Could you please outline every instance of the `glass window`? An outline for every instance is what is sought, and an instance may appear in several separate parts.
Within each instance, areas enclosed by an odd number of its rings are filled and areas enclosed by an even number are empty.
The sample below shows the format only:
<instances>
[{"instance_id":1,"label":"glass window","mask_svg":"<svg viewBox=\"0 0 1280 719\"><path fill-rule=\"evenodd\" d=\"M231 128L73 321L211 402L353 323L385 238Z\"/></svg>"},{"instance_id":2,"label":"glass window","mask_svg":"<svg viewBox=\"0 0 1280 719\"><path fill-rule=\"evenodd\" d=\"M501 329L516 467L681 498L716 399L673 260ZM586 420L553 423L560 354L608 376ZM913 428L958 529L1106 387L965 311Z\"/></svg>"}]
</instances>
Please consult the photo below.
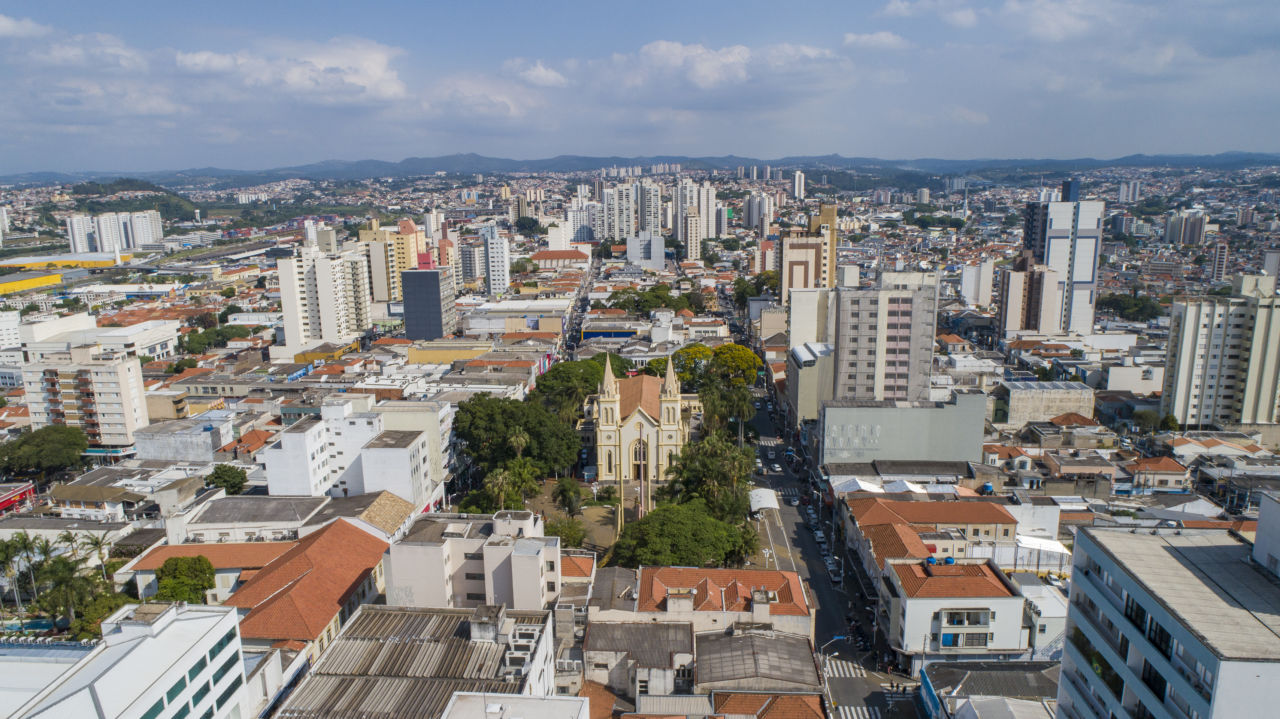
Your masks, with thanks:
<instances>
[{"instance_id":1,"label":"glass window","mask_svg":"<svg viewBox=\"0 0 1280 719\"><path fill-rule=\"evenodd\" d=\"M197 675L204 670L207 665L207 659L202 656L188 672L188 679L194 680Z\"/></svg>"},{"instance_id":2,"label":"glass window","mask_svg":"<svg viewBox=\"0 0 1280 719\"><path fill-rule=\"evenodd\" d=\"M171 703L186 687L186 680L184 677L180 677L176 683L166 692L166 699Z\"/></svg>"},{"instance_id":3,"label":"glass window","mask_svg":"<svg viewBox=\"0 0 1280 719\"><path fill-rule=\"evenodd\" d=\"M219 696L215 704L216 708L220 709L232 698L241 684L242 678L238 675Z\"/></svg>"},{"instance_id":4,"label":"glass window","mask_svg":"<svg viewBox=\"0 0 1280 719\"><path fill-rule=\"evenodd\" d=\"M156 719L164 709L164 699L160 698L142 715L142 719Z\"/></svg>"}]
</instances>

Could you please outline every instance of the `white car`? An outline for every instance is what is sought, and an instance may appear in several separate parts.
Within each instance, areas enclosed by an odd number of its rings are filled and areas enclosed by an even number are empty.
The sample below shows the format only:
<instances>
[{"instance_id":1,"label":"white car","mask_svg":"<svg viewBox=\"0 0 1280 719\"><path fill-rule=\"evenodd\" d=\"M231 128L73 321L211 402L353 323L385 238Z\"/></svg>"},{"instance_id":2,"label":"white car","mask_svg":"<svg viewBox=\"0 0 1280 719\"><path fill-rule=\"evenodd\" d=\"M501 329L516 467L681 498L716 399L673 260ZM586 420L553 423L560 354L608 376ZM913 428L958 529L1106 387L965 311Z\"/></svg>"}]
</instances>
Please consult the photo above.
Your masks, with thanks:
<instances>
[{"instance_id":1,"label":"white car","mask_svg":"<svg viewBox=\"0 0 1280 719\"><path fill-rule=\"evenodd\" d=\"M771 471L775 473L782 473L782 468L779 464L775 463L771 465Z\"/></svg>"},{"instance_id":2,"label":"white car","mask_svg":"<svg viewBox=\"0 0 1280 719\"><path fill-rule=\"evenodd\" d=\"M798 497L791 497L787 499L787 504L794 507L799 505L800 501Z\"/></svg>"}]
</instances>

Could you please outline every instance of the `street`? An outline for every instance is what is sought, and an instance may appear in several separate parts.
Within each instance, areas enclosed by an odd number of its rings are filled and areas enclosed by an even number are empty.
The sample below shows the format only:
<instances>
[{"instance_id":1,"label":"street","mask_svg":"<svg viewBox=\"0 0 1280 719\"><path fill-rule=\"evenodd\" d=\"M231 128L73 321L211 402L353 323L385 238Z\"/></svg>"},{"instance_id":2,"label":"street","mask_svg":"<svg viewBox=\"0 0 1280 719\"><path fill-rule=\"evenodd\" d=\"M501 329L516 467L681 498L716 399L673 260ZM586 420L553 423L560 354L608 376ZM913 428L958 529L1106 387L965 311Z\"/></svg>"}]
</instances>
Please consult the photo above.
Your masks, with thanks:
<instances>
[{"instance_id":1,"label":"street","mask_svg":"<svg viewBox=\"0 0 1280 719\"><path fill-rule=\"evenodd\" d=\"M804 512L806 505L790 506L789 499L807 497L816 508L819 502L804 476L798 475L793 467L803 470L797 463L787 461L785 442L778 438L778 430L767 408L768 398L763 388L754 390L761 405L750 425L759 432L758 454L764 465L764 474L755 476L755 486L771 488L778 493L780 508L778 512L766 511L758 523L762 546L767 547L777 568L797 571L806 584L816 611L814 645L819 650L828 701L833 713L842 719L868 719L913 718L917 716L910 691L889 692L889 684L902 682L902 677L874 672L874 650L859 651L847 618L852 613L863 636L871 638L873 616L862 597L857 572L843 556L843 547L833 547L831 551L837 565L843 564L844 585L835 585L824 561L824 556L813 531L807 525ZM822 507L819 513L821 527L827 540L831 540L829 508ZM781 472L769 471L773 464L780 465ZM774 459L768 459L769 450L774 451Z\"/></svg>"}]
</instances>

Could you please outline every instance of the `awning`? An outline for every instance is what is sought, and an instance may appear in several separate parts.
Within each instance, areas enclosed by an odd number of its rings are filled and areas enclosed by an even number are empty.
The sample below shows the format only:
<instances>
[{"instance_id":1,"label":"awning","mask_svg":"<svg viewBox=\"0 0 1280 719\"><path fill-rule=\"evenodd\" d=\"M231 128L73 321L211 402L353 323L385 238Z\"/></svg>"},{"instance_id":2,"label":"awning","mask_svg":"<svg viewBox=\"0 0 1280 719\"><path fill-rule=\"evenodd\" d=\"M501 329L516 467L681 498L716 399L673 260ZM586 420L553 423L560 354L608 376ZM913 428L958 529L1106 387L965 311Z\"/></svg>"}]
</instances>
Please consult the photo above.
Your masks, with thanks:
<instances>
[{"instance_id":1,"label":"awning","mask_svg":"<svg viewBox=\"0 0 1280 719\"><path fill-rule=\"evenodd\" d=\"M750 512L755 513L763 509L779 509L777 494L773 489L757 489L751 490L749 494Z\"/></svg>"}]
</instances>

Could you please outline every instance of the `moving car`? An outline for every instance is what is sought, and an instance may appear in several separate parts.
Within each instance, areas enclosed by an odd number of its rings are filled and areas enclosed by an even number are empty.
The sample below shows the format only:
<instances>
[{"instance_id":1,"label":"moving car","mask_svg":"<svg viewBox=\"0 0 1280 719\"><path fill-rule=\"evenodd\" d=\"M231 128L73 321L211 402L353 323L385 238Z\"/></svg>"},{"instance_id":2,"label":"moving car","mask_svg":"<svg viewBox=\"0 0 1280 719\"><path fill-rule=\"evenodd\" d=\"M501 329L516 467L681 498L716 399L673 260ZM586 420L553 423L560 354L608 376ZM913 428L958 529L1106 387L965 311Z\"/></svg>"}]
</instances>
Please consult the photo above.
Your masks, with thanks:
<instances>
[{"instance_id":1,"label":"moving car","mask_svg":"<svg viewBox=\"0 0 1280 719\"><path fill-rule=\"evenodd\" d=\"M789 497L787 503L791 506L799 506L800 500L798 497Z\"/></svg>"},{"instance_id":2,"label":"moving car","mask_svg":"<svg viewBox=\"0 0 1280 719\"><path fill-rule=\"evenodd\" d=\"M775 473L782 473L782 468L779 464L775 463L771 465L771 471Z\"/></svg>"}]
</instances>

